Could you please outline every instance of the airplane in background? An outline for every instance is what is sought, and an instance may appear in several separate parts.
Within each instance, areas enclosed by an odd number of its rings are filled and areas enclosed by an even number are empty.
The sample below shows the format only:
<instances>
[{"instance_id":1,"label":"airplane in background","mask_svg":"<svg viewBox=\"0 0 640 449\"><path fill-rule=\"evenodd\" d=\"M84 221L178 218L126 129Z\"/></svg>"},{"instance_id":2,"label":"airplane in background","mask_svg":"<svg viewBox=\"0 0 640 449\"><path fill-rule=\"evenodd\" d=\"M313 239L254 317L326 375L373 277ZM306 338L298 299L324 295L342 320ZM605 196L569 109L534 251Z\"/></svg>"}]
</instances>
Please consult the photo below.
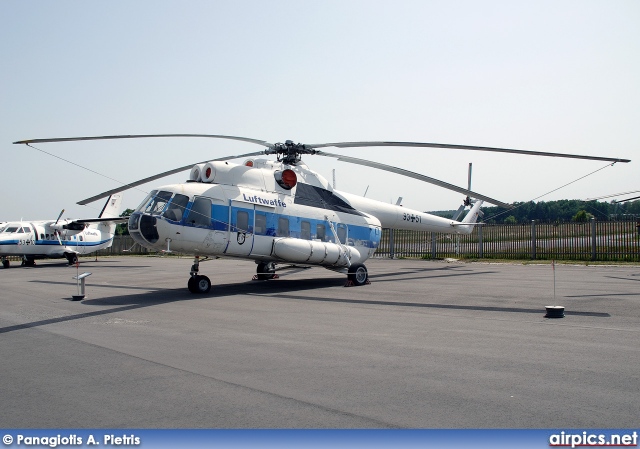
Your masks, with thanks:
<instances>
[{"instance_id":1,"label":"airplane in background","mask_svg":"<svg viewBox=\"0 0 640 449\"><path fill-rule=\"evenodd\" d=\"M10 267L8 256L22 256L22 266L35 266L35 259L52 258L67 258L70 265L75 264L79 255L91 253L111 246L115 232L116 223L127 221L128 217L119 217L122 200L122 194L115 194L108 197L103 209L98 218L84 219L61 219L64 209L56 220L26 221L3 222L0 226L0 258L5 269Z\"/></svg>"}]
</instances>

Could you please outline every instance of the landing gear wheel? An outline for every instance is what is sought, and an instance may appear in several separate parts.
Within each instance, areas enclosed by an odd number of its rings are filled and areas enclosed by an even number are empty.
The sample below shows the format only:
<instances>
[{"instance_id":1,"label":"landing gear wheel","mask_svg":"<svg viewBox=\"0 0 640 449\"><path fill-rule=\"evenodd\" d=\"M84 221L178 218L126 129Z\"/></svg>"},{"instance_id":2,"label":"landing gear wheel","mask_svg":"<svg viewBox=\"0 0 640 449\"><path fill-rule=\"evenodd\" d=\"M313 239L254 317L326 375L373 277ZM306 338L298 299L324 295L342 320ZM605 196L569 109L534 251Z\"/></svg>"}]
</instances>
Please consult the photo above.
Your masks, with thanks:
<instances>
[{"instance_id":1,"label":"landing gear wheel","mask_svg":"<svg viewBox=\"0 0 640 449\"><path fill-rule=\"evenodd\" d=\"M202 294L210 292L211 284L210 280L207 276L201 275L191 276L188 282L188 288L191 293L198 293Z\"/></svg>"},{"instance_id":2,"label":"landing gear wheel","mask_svg":"<svg viewBox=\"0 0 640 449\"><path fill-rule=\"evenodd\" d=\"M27 266L32 267L36 265L35 260L32 258L30 258L26 257L22 259L21 266Z\"/></svg>"},{"instance_id":3,"label":"landing gear wheel","mask_svg":"<svg viewBox=\"0 0 640 449\"><path fill-rule=\"evenodd\" d=\"M3 260L2 261L3 268L9 268L10 266L10 261L7 259Z\"/></svg>"},{"instance_id":4,"label":"landing gear wheel","mask_svg":"<svg viewBox=\"0 0 640 449\"><path fill-rule=\"evenodd\" d=\"M352 285L359 286L364 285L368 283L368 272L364 264L354 264L349 267L348 272L348 280L354 284Z\"/></svg>"},{"instance_id":5,"label":"landing gear wheel","mask_svg":"<svg viewBox=\"0 0 640 449\"><path fill-rule=\"evenodd\" d=\"M72 255L67 255L68 263L69 265L73 265L77 263L78 262L78 258L76 254L70 254Z\"/></svg>"},{"instance_id":6,"label":"landing gear wheel","mask_svg":"<svg viewBox=\"0 0 640 449\"><path fill-rule=\"evenodd\" d=\"M260 280L269 280L275 278L275 265L273 262L267 263L262 262L257 265L257 278Z\"/></svg>"}]
</instances>

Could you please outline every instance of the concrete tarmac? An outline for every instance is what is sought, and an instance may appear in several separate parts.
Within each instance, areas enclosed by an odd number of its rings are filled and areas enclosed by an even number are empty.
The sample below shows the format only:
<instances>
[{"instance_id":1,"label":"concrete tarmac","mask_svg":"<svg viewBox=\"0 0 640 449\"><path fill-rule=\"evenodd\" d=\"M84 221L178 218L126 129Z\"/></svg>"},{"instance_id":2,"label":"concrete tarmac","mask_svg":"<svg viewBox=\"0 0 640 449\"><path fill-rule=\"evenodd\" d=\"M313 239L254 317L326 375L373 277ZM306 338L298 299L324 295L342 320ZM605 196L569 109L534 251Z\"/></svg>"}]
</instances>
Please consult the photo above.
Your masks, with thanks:
<instances>
[{"instance_id":1,"label":"concrete tarmac","mask_svg":"<svg viewBox=\"0 0 640 449\"><path fill-rule=\"evenodd\" d=\"M201 273L209 276L214 286L208 295L193 295L186 288L191 258L119 257L82 259L78 269L59 261L39 261L36 267L0 269L0 428L576 428L637 428L640 424L640 267L556 265L555 274L550 265L497 264L375 259L367 262L372 284L360 287L345 287L346 276L320 268L283 271L276 281L251 281L256 264L239 260L212 260L201 264ZM75 274L92 272L86 280L86 300L71 301L77 291ZM565 306L565 318L544 318L547 305Z\"/></svg>"}]
</instances>

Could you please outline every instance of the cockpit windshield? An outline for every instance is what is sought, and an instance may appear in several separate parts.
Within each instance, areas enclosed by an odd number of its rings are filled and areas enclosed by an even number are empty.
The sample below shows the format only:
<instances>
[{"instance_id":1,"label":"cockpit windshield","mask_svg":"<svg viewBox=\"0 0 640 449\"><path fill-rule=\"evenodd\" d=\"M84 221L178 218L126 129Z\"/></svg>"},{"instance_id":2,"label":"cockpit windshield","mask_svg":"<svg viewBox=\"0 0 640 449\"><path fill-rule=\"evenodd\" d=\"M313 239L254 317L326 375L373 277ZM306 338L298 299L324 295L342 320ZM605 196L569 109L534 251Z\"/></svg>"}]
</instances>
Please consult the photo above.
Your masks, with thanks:
<instances>
[{"instance_id":1,"label":"cockpit windshield","mask_svg":"<svg viewBox=\"0 0 640 449\"><path fill-rule=\"evenodd\" d=\"M173 221L180 221L183 215L189 201L189 197L181 194L176 194L170 202L163 215L166 218Z\"/></svg>"},{"instance_id":2,"label":"cockpit windshield","mask_svg":"<svg viewBox=\"0 0 640 449\"><path fill-rule=\"evenodd\" d=\"M164 191L156 192L158 191L152 191L148 197L143 202L138 209L138 211L153 215L160 215L164 210L167 204L171 198L173 194L172 192Z\"/></svg>"}]
</instances>

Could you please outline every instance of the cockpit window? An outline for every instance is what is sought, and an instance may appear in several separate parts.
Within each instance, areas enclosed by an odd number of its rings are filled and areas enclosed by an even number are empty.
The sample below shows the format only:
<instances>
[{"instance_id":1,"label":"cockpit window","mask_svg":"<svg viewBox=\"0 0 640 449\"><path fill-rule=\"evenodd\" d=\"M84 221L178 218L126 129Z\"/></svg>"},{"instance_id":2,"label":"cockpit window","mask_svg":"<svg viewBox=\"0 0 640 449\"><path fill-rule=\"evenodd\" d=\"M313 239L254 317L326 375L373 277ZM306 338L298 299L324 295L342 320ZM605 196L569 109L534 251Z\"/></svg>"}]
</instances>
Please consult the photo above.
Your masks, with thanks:
<instances>
[{"instance_id":1,"label":"cockpit window","mask_svg":"<svg viewBox=\"0 0 640 449\"><path fill-rule=\"evenodd\" d=\"M30 233L31 231L30 227L24 227L23 230L24 233Z\"/></svg>"},{"instance_id":2,"label":"cockpit window","mask_svg":"<svg viewBox=\"0 0 640 449\"><path fill-rule=\"evenodd\" d=\"M137 209L136 208L136 212L142 212L145 210L157 193L157 190L153 190L147 196L141 203Z\"/></svg>"},{"instance_id":3,"label":"cockpit window","mask_svg":"<svg viewBox=\"0 0 640 449\"><path fill-rule=\"evenodd\" d=\"M19 228L17 227L7 227L6 231L4 232L8 233L12 233L17 232Z\"/></svg>"},{"instance_id":4,"label":"cockpit window","mask_svg":"<svg viewBox=\"0 0 640 449\"><path fill-rule=\"evenodd\" d=\"M187 205L189 201L189 197L180 194L176 194L171 200L166 210L162 215L169 220L175 221L179 221L181 220Z\"/></svg>"},{"instance_id":5,"label":"cockpit window","mask_svg":"<svg viewBox=\"0 0 640 449\"><path fill-rule=\"evenodd\" d=\"M147 205L143 212L153 215L159 215L163 212L173 193L166 191L160 191Z\"/></svg>"}]
</instances>

